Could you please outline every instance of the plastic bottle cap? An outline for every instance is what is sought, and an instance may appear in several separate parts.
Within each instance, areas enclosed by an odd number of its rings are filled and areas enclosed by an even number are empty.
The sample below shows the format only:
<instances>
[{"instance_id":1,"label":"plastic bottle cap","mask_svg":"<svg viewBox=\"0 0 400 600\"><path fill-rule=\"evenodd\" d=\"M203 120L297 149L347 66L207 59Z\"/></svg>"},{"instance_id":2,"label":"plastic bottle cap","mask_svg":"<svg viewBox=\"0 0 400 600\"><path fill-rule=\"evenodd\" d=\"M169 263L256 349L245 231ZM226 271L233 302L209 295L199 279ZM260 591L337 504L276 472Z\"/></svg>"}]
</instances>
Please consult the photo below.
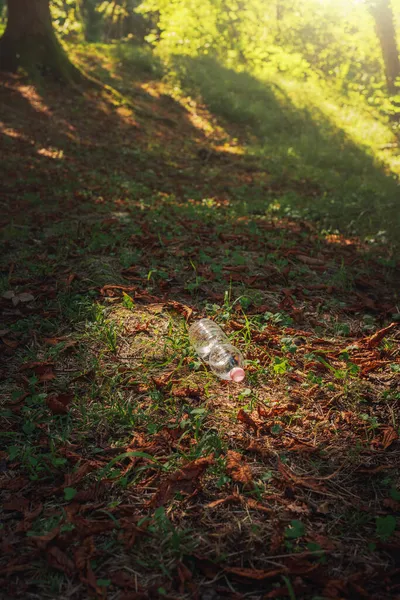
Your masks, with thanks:
<instances>
[{"instance_id":1,"label":"plastic bottle cap","mask_svg":"<svg viewBox=\"0 0 400 600\"><path fill-rule=\"evenodd\" d=\"M238 383L242 381L245 377L245 372L243 369L239 367L234 367L230 372L230 376L231 380Z\"/></svg>"}]
</instances>

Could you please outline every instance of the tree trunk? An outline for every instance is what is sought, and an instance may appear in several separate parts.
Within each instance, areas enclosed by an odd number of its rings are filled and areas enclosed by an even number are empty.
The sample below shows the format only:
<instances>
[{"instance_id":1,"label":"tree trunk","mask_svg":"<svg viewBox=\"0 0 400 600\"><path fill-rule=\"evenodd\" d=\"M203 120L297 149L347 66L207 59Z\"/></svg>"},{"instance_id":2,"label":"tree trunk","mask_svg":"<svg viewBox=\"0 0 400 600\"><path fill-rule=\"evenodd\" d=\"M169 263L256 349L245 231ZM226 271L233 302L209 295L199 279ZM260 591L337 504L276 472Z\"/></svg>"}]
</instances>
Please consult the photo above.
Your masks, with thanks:
<instances>
[{"instance_id":1,"label":"tree trunk","mask_svg":"<svg viewBox=\"0 0 400 600\"><path fill-rule=\"evenodd\" d=\"M388 91L392 94L397 93L396 79L400 77L400 63L396 38L392 6L390 0L372 0L370 3L370 10L375 22L375 27L382 51L382 55L385 67L385 74Z\"/></svg>"},{"instance_id":2,"label":"tree trunk","mask_svg":"<svg viewBox=\"0 0 400 600\"><path fill-rule=\"evenodd\" d=\"M50 75L59 80L68 81L82 81L82 74L70 61L57 39L53 29L49 4L49 0L7 0L8 14L7 26L3 36L0 40L0 70L15 72L21 67L32 76L43 76Z\"/></svg>"}]
</instances>

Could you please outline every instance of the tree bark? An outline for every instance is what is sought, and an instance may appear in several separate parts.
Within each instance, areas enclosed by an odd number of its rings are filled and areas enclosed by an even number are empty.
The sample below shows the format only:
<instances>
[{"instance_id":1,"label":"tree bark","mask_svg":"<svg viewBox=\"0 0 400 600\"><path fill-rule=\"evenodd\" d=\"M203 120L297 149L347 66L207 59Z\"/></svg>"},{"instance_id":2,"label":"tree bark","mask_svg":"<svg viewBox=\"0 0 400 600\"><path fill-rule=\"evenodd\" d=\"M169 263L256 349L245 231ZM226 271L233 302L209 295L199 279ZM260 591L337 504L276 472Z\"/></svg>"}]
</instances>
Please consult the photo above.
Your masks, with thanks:
<instances>
[{"instance_id":1,"label":"tree bark","mask_svg":"<svg viewBox=\"0 0 400 600\"><path fill-rule=\"evenodd\" d=\"M370 0L370 10L375 22L376 33L380 43L385 69L385 74L388 90L391 94L395 94L399 88L396 85L396 79L400 77L400 63L394 23L393 12L390 0Z\"/></svg>"},{"instance_id":2,"label":"tree bark","mask_svg":"<svg viewBox=\"0 0 400 600\"><path fill-rule=\"evenodd\" d=\"M53 29L49 4L49 0L7 0L8 18L5 32L0 41L0 70L14 72L21 68L25 70L30 76L45 76L50 75L59 80L68 81L78 81L82 80L82 74L69 60L58 40Z\"/></svg>"}]
</instances>

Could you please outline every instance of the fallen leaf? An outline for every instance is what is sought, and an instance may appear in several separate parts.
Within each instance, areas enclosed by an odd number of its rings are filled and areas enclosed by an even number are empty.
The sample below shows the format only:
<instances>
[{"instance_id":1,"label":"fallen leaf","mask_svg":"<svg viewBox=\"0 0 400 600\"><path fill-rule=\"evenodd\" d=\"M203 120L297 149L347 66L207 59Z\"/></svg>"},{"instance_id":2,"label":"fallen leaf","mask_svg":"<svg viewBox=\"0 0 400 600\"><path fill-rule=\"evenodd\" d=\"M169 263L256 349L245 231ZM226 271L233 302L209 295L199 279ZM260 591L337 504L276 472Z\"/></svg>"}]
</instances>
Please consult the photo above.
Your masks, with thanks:
<instances>
[{"instance_id":1,"label":"fallen leaf","mask_svg":"<svg viewBox=\"0 0 400 600\"><path fill-rule=\"evenodd\" d=\"M184 563L180 562L179 562L177 566L177 572L180 584L179 588L181 593L184 593L185 589L185 585L186 583L191 581L193 576L192 573Z\"/></svg>"},{"instance_id":2,"label":"fallen leaf","mask_svg":"<svg viewBox=\"0 0 400 600\"><path fill-rule=\"evenodd\" d=\"M30 536L29 540L37 545L39 549L44 550L50 542L58 536L60 532L60 528L56 526L56 528L52 530L46 534L38 536Z\"/></svg>"},{"instance_id":3,"label":"fallen leaf","mask_svg":"<svg viewBox=\"0 0 400 600\"><path fill-rule=\"evenodd\" d=\"M365 343L366 347L370 349L374 348L379 345L383 338L399 325L395 322L394 322L388 326L376 332L371 336L363 340L359 343Z\"/></svg>"},{"instance_id":4,"label":"fallen leaf","mask_svg":"<svg viewBox=\"0 0 400 600\"><path fill-rule=\"evenodd\" d=\"M241 422L250 427L256 432L258 432L259 427L258 426L248 413L247 413L242 409L240 409L237 415L237 419Z\"/></svg>"},{"instance_id":5,"label":"fallen leaf","mask_svg":"<svg viewBox=\"0 0 400 600\"><path fill-rule=\"evenodd\" d=\"M285 405L276 405L267 410L265 408L258 406L257 411L260 418L268 418L284 414L288 412L295 411L298 409L298 405L294 403L290 403Z\"/></svg>"},{"instance_id":6,"label":"fallen leaf","mask_svg":"<svg viewBox=\"0 0 400 600\"><path fill-rule=\"evenodd\" d=\"M113 521L109 520L105 521L97 520L91 521L80 516L76 515L77 516L73 516L72 521L75 526L75 528L80 537L83 538L96 535L110 531L117 527L117 524Z\"/></svg>"},{"instance_id":7,"label":"fallen leaf","mask_svg":"<svg viewBox=\"0 0 400 600\"><path fill-rule=\"evenodd\" d=\"M41 361L43 362L37 361L32 361L30 362L24 363L19 367L19 371L31 370L35 370L37 368L54 366L54 363L50 361Z\"/></svg>"},{"instance_id":8,"label":"fallen leaf","mask_svg":"<svg viewBox=\"0 0 400 600\"><path fill-rule=\"evenodd\" d=\"M232 575L240 579L249 581L250 580L259 582L264 581L269 579L273 579L279 576L283 573L287 572L287 568L283 567L269 570L264 570L247 568L233 567L226 567L222 570L227 574Z\"/></svg>"},{"instance_id":9,"label":"fallen leaf","mask_svg":"<svg viewBox=\"0 0 400 600\"><path fill-rule=\"evenodd\" d=\"M139 269L137 265L134 265L127 268L122 269L121 271L121 275L122 275L126 278L131 279L129 278L141 280L140 279L142 278L136 276L140 274Z\"/></svg>"},{"instance_id":10,"label":"fallen leaf","mask_svg":"<svg viewBox=\"0 0 400 600\"><path fill-rule=\"evenodd\" d=\"M157 388L161 388L165 386L168 383L175 371L176 370L173 370L166 373L165 373L158 377L152 377L152 379Z\"/></svg>"},{"instance_id":11,"label":"fallen leaf","mask_svg":"<svg viewBox=\"0 0 400 600\"><path fill-rule=\"evenodd\" d=\"M0 569L0 576L5 575L9 575L13 573L27 571L31 569L32 567L31 563L25 560L21 565L21 563L17 564L10 564L5 567Z\"/></svg>"},{"instance_id":12,"label":"fallen leaf","mask_svg":"<svg viewBox=\"0 0 400 600\"><path fill-rule=\"evenodd\" d=\"M262 512L270 514L273 510L261 504L252 498L247 498L237 493L233 494L225 497L214 501L206 505L206 508L210 508L212 509L222 505L229 504L240 504L246 508L250 508Z\"/></svg>"},{"instance_id":13,"label":"fallen leaf","mask_svg":"<svg viewBox=\"0 0 400 600\"><path fill-rule=\"evenodd\" d=\"M2 342L8 347L11 348L15 349L16 348L19 346L19 342L18 341L3 337L1 337Z\"/></svg>"},{"instance_id":14,"label":"fallen leaf","mask_svg":"<svg viewBox=\"0 0 400 600\"><path fill-rule=\"evenodd\" d=\"M0 480L0 489L12 491L17 491L29 484L29 480L22 477L13 478Z\"/></svg>"},{"instance_id":15,"label":"fallen leaf","mask_svg":"<svg viewBox=\"0 0 400 600\"><path fill-rule=\"evenodd\" d=\"M41 362L31 362L25 363L20 366L20 371L31 370L33 371L41 382L49 381L55 379L56 376L53 370L54 364L50 361L45 361Z\"/></svg>"},{"instance_id":16,"label":"fallen leaf","mask_svg":"<svg viewBox=\"0 0 400 600\"><path fill-rule=\"evenodd\" d=\"M186 321L188 321L192 315L194 311L193 308L176 301L168 301L166 306L169 306L173 308L184 316Z\"/></svg>"},{"instance_id":17,"label":"fallen leaf","mask_svg":"<svg viewBox=\"0 0 400 600\"><path fill-rule=\"evenodd\" d=\"M294 482L297 485L322 493L326 492L326 488L313 478L309 477L302 477L298 476L281 462L278 458L278 469L283 476L286 481Z\"/></svg>"},{"instance_id":18,"label":"fallen leaf","mask_svg":"<svg viewBox=\"0 0 400 600\"><path fill-rule=\"evenodd\" d=\"M76 345L78 341L70 339L64 336L60 337L50 338L45 338L44 337L43 342L51 346L55 346L59 344L63 345L61 350L59 351L64 351L71 347Z\"/></svg>"},{"instance_id":19,"label":"fallen leaf","mask_svg":"<svg viewBox=\"0 0 400 600\"><path fill-rule=\"evenodd\" d=\"M251 471L249 467L245 462L243 457L240 453L233 451L229 450L227 453L227 465L226 469L228 474L232 479L233 481L238 482L242 484L247 485L251 484L253 479Z\"/></svg>"},{"instance_id":20,"label":"fallen leaf","mask_svg":"<svg viewBox=\"0 0 400 600\"><path fill-rule=\"evenodd\" d=\"M69 405L73 399L73 394L52 394L46 398L46 404L53 414L59 415L68 414Z\"/></svg>"},{"instance_id":21,"label":"fallen leaf","mask_svg":"<svg viewBox=\"0 0 400 600\"><path fill-rule=\"evenodd\" d=\"M75 571L75 565L62 550L55 546L51 546L47 551L47 559L49 563L52 567L65 573L70 577L72 576Z\"/></svg>"},{"instance_id":22,"label":"fallen leaf","mask_svg":"<svg viewBox=\"0 0 400 600\"><path fill-rule=\"evenodd\" d=\"M323 260L305 255L301 254L298 254L297 256L296 254L296 258L305 264L310 265L315 265L320 266L326 264Z\"/></svg>"},{"instance_id":23,"label":"fallen leaf","mask_svg":"<svg viewBox=\"0 0 400 600\"><path fill-rule=\"evenodd\" d=\"M93 536L88 536L81 543L74 551L74 556L76 568L81 572L86 570L89 562L95 552L95 547L94 540Z\"/></svg>"},{"instance_id":24,"label":"fallen leaf","mask_svg":"<svg viewBox=\"0 0 400 600\"><path fill-rule=\"evenodd\" d=\"M389 508L393 511L396 512L400 512L400 502L397 501L391 498L387 498L383 500L384 507L385 506Z\"/></svg>"},{"instance_id":25,"label":"fallen leaf","mask_svg":"<svg viewBox=\"0 0 400 600\"><path fill-rule=\"evenodd\" d=\"M120 570L112 573L111 578L112 583L118 587L128 589L135 589L137 581L134 577L125 571Z\"/></svg>"},{"instance_id":26,"label":"fallen leaf","mask_svg":"<svg viewBox=\"0 0 400 600\"><path fill-rule=\"evenodd\" d=\"M198 387L194 387L186 386L188 387L180 388L174 388L171 392L172 396L180 398L199 398L201 395L201 389Z\"/></svg>"},{"instance_id":27,"label":"fallen leaf","mask_svg":"<svg viewBox=\"0 0 400 600\"><path fill-rule=\"evenodd\" d=\"M23 513L29 506L29 500L21 496L15 496L12 500L3 503L2 506L3 510L10 511L14 511Z\"/></svg>"},{"instance_id":28,"label":"fallen leaf","mask_svg":"<svg viewBox=\"0 0 400 600\"><path fill-rule=\"evenodd\" d=\"M186 488L188 483L195 486L197 481L207 468L214 463L214 459L213 455L206 457L197 459L187 464L177 471L167 476L162 483L148 504L149 507L158 507L166 503L177 490L183 491Z\"/></svg>"},{"instance_id":29,"label":"fallen leaf","mask_svg":"<svg viewBox=\"0 0 400 600\"><path fill-rule=\"evenodd\" d=\"M218 499L207 504L205 508L216 508L216 507L221 505L240 502L240 498L238 494L234 494Z\"/></svg>"},{"instance_id":30,"label":"fallen leaf","mask_svg":"<svg viewBox=\"0 0 400 600\"><path fill-rule=\"evenodd\" d=\"M246 505L250 508L257 510L264 513L271 513L272 509L263 505L254 499L252 498L247 498L246 501Z\"/></svg>"},{"instance_id":31,"label":"fallen leaf","mask_svg":"<svg viewBox=\"0 0 400 600\"><path fill-rule=\"evenodd\" d=\"M382 445L383 449L387 449L395 440L399 439L399 436L397 432L393 427L394 426L388 426L384 431L384 433L382 441Z\"/></svg>"},{"instance_id":32,"label":"fallen leaf","mask_svg":"<svg viewBox=\"0 0 400 600\"><path fill-rule=\"evenodd\" d=\"M28 293L22 293L18 294L19 301L24 303L34 301L34 297L32 294Z\"/></svg>"},{"instance_id":33,"label":"fallen leaf","mask_svg":"<svg viewBox=\"0 0 400 600\"><path fill-rule=\"evenodd\" d=\"M87 489L79 491L74 497L74 502L86 503L86 502L95 500L101 498L104 494L106 489L105 482L101 481L95 484L94 484Z\"/></svg>"},{"instance_id":34,"label":"fallen leaf","mask_svg":"<svg viewBox=\"0 0 400 600\"><path fill-rule=\"evenodd\" d=\"M135 543L138 535L144 536L142 535L149 536L148 532L142 527L138 527L135 523L132 522L132 518L130 517L128 518L120 519L120 523L121 529L120 538L124 543L126 548L128 549L132 548Z\"/></svg>"},{"instance_id":35,"label":"fallen leaf","mask_svg":"<svg viewBox=\"0 0 400 600\"><path fill-rule=\"evenodd\" d=\"M2 294L2 298L11 300L15 295L15 292L11 290L8 290Z\"/></svg>"},{"instance_id":36,"label":"fallen leaf","mask_svg":"<svg viewBox=\"0 0 400 600\"><path fill-rule=\"evenodd\" d=\"M88 473L92 471L96 468L91 461L86 461L81 464L76 471L69 474L65 475L64 480L64 485L62 486L62 490L65 487L75 487L77 483L79 483Z\"/></svg>"}]
</instances>

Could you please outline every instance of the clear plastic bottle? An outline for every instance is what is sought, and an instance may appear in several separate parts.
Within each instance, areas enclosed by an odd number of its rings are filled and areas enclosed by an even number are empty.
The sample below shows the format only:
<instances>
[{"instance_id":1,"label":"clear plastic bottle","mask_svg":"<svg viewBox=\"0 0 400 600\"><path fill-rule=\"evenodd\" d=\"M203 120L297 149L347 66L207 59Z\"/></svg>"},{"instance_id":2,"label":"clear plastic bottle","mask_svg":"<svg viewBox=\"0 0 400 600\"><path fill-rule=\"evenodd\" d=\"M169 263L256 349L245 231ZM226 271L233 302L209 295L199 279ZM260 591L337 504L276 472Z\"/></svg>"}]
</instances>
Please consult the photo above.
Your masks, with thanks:
<instances>
[{"instance_id":1,"label":"clear plastic bottle","mask_svg":"<svg viewBox=\"0 0 400 600\"><path fill-rule=\"evenodd\" d=\"M221 379L237 382L241 381L245 378L244 365L244 359L242 355L230 342L227 336L216 323L208 319L202 319L190 326L189 333L189 338L192 345L201 359L207 362L214 373Z\"/></svg>"}]
</instances>

